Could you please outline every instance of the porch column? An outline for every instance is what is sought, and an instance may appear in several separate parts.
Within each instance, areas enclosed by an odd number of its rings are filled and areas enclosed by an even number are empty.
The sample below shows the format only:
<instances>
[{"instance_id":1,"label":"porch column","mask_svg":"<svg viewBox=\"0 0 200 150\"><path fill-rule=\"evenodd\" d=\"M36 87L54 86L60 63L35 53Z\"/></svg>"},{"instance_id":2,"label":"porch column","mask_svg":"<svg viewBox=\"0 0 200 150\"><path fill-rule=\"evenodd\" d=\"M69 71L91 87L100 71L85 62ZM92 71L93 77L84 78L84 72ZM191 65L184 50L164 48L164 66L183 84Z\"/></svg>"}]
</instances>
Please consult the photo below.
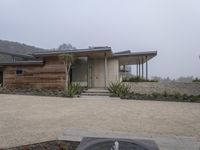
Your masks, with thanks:
<instances>
[{"instance_id":1,"label":"porch column","mask_svg":"<svg viewBox=\"0 0 200 150\"><path fill-rule=\"evenodd\" d=\"M136 64L136 76L138 76L138 64Z\"/></svg>"},{"instance_id":2,"label":"porch column","mask_svg":"<svg viewBox=\"0 0 200 150\"><path fill-rule=\"evenodd\" d=\"M15 56L12 56L12 61L15 62Z\"/></svg>"},{"instance_id":3,"label":"porch column","mask_svg":"<svg viewBox=\"0 0 200 150\"><path fill-rule=\"evenodd\" d=\"M144 68L143 63L144 65L143 55L142 58L142 78L144 78Z\"/></svg>"},{"instance_id":4,"label":"porch column","mask_svg":"<svg viewBox=\"0 0 200 150\"><path fill-rule=\"evenodd\" d=\"M139 78L141 76L141 72L140 65L140 57L139 59Z\"/></svg>"},{"instance_id":5,"label":"porch column","mask_svg":"<svg viewBox=\"0 0 200 150\"><path fill-rule=\"evenodd\" d=\"M89 80L89 69L88 56L87 58L87 87L90 87Z\"/></svg>"},{"instance_id":6,"label":"porch column","mask_svg":"<svg viewBox=\"0 0 200 150\"><path fill-rule=\"evenodd\" d=\"M146 56L146 80L148 80L148 56Z\"/></svg>"},{"instance_id":7,"label":"porch column","mask_svg":"<svg viewBox=\"0 0 200 150\"><path fill-rule=\"evenodd\" d=\"M107 57L105 53L104 58L104 86L106 89L107 85Z\"/></svg>"}]
</instances>

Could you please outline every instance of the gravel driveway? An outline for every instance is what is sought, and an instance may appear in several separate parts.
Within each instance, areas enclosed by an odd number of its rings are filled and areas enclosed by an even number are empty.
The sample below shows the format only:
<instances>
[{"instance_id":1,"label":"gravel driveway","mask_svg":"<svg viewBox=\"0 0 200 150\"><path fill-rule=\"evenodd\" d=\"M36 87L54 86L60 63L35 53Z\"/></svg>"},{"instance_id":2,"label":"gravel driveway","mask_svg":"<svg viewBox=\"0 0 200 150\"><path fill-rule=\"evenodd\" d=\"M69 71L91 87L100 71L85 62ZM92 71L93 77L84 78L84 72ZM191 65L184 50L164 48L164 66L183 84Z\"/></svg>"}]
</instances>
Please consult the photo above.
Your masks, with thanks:
<instances>
[{"instance_id":1,"label":"gravel driveway","mask_svg":"<svg viewBox=\"0 0 200 150\"><path fill-rule=\"evenodd\" d=\"M190 136L200 138L200 104L196 103L168 102L152 101L120 100L116 98L112 98L106 97L102 99L97 97L88 98L88 97L68 99L68 98L43 97L35 96L30 96L8 95L0 94L0 147L8 147L56 139L66 128L93 129L101 131L109 131L137 133L141 133L165 135Z\"/></svg>"}]
</instances>

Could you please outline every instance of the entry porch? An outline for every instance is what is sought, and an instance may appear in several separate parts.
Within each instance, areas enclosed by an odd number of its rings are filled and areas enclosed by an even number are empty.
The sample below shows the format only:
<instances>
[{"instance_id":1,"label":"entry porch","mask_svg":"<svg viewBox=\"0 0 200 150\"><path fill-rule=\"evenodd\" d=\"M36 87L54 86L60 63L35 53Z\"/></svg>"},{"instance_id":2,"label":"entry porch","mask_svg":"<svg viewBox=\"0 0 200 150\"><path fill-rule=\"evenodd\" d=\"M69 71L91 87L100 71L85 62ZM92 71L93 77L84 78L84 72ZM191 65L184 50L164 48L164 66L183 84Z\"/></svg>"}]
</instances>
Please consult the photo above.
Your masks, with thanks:
<instances>
[{"instance_id":1,"label":"entry porch","mask_svg":"<svg viewBox=\"0 0 200 150\"><path fill-rule=\"evenodd\" d=\"M125 52L115 53L111 56L109 54L105 53L99 54L98 56L94 54L78 57L72 66L71 75L71 82L74 83L79 83L83 86L85 86L91 88L106 88L109 84L110 82L114 82L122 80L122 78L128 75L129 74L137 76L143 78L148 79L148 71L149 67L148 63L150 59L156 56L157 52L148 52L132 53L129 51L123 51ZM135 66L135 73L133 70L133 66Z\"/></svg>"}]
</instances>

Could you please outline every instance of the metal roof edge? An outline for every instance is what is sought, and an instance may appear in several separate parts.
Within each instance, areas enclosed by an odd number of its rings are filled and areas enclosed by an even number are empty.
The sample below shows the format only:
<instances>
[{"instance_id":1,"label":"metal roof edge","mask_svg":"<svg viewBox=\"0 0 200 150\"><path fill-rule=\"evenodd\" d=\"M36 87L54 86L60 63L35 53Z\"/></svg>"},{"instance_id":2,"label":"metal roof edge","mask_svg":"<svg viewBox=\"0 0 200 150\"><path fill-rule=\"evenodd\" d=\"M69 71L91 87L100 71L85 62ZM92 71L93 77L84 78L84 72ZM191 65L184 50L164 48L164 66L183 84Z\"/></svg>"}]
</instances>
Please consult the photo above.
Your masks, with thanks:
<instances>
[{"instance_id":1,"label":"metal roof edge","mask_svg":"<svg viewBox=\"0 0 200 150\"><path fill-rule=\"evenodd\" d=\"M40 60L41 61L21 61L7 62L0 62L0 66L9 66L12 65L10 66L15 65L43 65L44 63L44 62Z\"/></svg>"},{"instance_id":2,"label":"metal roof edge","mask_svg":"<svg viewBox=\"0 0 200 150\"><path fill-rule=\"evenodd\" d=\"M0 54L8 55L13 56L24 58L29 58L34 59L34 56L30 55L26 54L28 55L24 54L13 53L2 51L0 51Z\"/></svg>"},{"instance_id":3,"label":"metal roof edge","mask_svg":"<svg viewBox=\"0 0 200 150\"><path fill-rule=\"evenodd\" d=\"M35 52L31 54L34 56L41 56L56 55L68 53L73 53L71 54L76 53L91 52L96 52L111 51L112 53L111 47L103 47L97 48L93 47L95 48L81 49L71 50L57 51L42 52Z\"/></svg>"},{"instance_id":4,"label":"metal roof edge","mask_svg":"<svg viewBox=\"0 0 200 150\"><path fill-rule=\"evenodd\" d=\"M133 52L129 53L115 54L114 52L113 57L127 56L138 56L143 55L141 56L151 55L156 56L157 55L157 51L147 51L143 52Z\"/></svg>"}]
</instances>

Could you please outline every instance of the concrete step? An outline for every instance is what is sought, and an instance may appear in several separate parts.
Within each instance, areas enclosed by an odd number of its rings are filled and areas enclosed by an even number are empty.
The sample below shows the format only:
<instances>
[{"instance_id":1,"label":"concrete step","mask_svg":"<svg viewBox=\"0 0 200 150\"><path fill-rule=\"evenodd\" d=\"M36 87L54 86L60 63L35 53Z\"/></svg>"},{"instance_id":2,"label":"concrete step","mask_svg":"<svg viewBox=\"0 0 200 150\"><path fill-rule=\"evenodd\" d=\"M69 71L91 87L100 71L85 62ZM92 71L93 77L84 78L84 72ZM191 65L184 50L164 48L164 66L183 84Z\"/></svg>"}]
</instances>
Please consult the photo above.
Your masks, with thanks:
<instances>
[{"instance_id":1,"label":"concrete step","mask_svg":"<svg viewBox=\"0 0 200 150\"><path fill-rule=\"evenodd\" d=\"M84 95L80 95L80 99L85 100L119 100L121 99L117 97L103 96L92 96Z\"/></svg>"},{"instance_id":2,"label":"concrete step","mask_svg":"<svg viewBox=\"0 0 200 150\"><path fill-rule=\"evenodd\" d=\"M110 92L106 89L104 89L98 88L100 89L96 88L91 88L93 89L88 89L88 90L84 92L88 93L86 92L93 93L108 93Z\"/></svg>"},{"instance_id":3,"label":"concrete step","mask_svg":"<svg viewBox=\"0 0 200 150\"><path fill-rule=\"evenodd\" d=\"M102 93L88 92L84 92L86 93L81 93L81 95L88 96L110 96L110 93Z\"/></svg>"},{"instance_id":4,"label":"concrete step","mask_svg":"<svg viewBox=\"0 0 200 150\"><path fill-rule=\"evenodd\" d=\"M87 90L82 93L81 95L86 96L110 96L110 92L106 89L102 88L91 88Z\"/></svg>"}]
</instances>

